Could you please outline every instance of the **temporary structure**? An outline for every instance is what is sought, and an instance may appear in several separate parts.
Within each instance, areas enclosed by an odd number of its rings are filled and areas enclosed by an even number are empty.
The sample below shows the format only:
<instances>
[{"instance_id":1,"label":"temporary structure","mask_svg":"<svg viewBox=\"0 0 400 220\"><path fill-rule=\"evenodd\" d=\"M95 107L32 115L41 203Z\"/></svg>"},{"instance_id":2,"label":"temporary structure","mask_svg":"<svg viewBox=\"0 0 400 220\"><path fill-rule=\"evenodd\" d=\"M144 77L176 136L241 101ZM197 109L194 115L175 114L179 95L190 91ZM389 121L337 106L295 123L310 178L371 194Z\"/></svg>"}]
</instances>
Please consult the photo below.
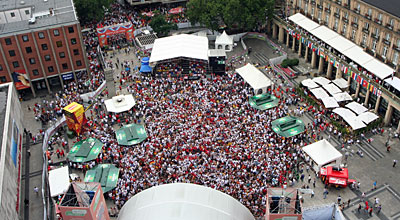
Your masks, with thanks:
<instances>
[{"instance_id":1,"label":"temporary structure","mask_svg":"<svg viewBox=\"0 0 400 220\"><path fill-rule=\"evenodd\" d=\"M272 86L272 81L265 75L259 70L251 64L249 62L248 64L240 68L236 69L236 73L237 71L241 77L253 88L254 92L256 95L264 93L267 93L268 89Z\"/></svg>"},{"instance_id":2,"label":"temporary structure","mask_svg":"<svg viewBox=\"0 0 400 220\"><path fill-rule=\"evenodd\" d=\"M349 101L353 100L351 96L346 92L341 92L343 93L337 93L333 95L333 96L337 102Z\"/></svg>"},{"instance_id":3,"label":"temporary structure","mask_svg":"<svg viewBox=\"0 0 400 220\"><path fill-rule=\"evenodd\" d=\"M312 89L310 90L317 99L322 99L328 97L330 97L329 94L327 94L325 90L321 88L314 88L316 89Z\"/></svg>"},{"instance_id":4,"label":"temporary structure","mask_svg":"<svg viewBox=\"0 0 400 220\"><path fill-rule=\"evenodd\" d=\"M361 113L358 117L360 120L367 124L368 124L375 120L379 118L379 116L374 113L367 111L368 112Z\"/></svg>"},{"instance_id":5,"label":"temporary structure","mask_svg":"<svg viewBox=\"0 0 400 220\"><path fill-rule=\"evenodd\" d=\"M315 171L319 172L320 168L323 166L330 164L335 164L338 166L340 165L342 157L342 154L329 142L325 139L319 141L309 145L303 147L303 151L308 155L313 162L314 162L313 167Z\"/></svg>"},{"instance_id":6,"label":"temporary structure","mask_svg":"<svg viewBox=\"0 0 400 220\"><path fill-rule=\"evenodd\" d=\"M124 112L129 110L135 105L135 101L132 94L128 94L130 95L121 95L112 97L112 99L105 100L104 102L106 106L107 111L117 113Z\"/></svg>"},{"instance_id":7,"label":"temporary structure","mask_svg":"<svg viewBox=\"0 0 400 220\"><path fill-rule=\"evenodd\" d=\"M326 109L327 108L335 108L339 107L339 106L336 100L332 97L325 97L327 98L323 98L322 101Z\"/></svg>"},{"instance_id":8,"label":"temporary structure","mask_svg":"<svg viewBox=\"0 0 400 220\"><path fill-rule=\"evenodd\" d=\"M306 79L302 81L301 84L309 89L311 89L319 87L320 86L311 79Z\"/></svg>"},{"instance_id":9,"label":"temporary structure","mask_svg":"<svg viewBox=\"0 0 400 220\"><path fill-rule=\"evenodd\" d=\"M348 82L344 79L342 78L338 78L332 81L332 82L340 88L343 89L348 88L349 86Z\"/></svg>"},{"instance_id":10,"label":"temporary structure","mask_svg":"<svg viewBox=\"0 0 400 220\"><path fill-rule=\"evenodd\" d=\"M224 32L220 35L216 37L215 46L216 49L223 49L228 52L233 50L233 38L230 36L224 31L222 31Z\"/></svg>"},{"instance_id":11,"label":"temporary structure","mask_svg":"<svg viewBox=\"0 0 400 220\"><path fill-rule=\"evenodd\" d=\"M344 106L350 109L358 115L367 111L368 109L362 105L356 102L351 102Z\"/></svg>"},{"instance_id":12,"label":"temporary structure","mask_svg":"<svg viewBox=\"0 0 400 220\"><path fill-rule=\"evenodd\" d=\"M316 77L312 79L314 80L313 81L317 83L322 86L331 83L331 80L328 79L324 77Z\"/></svg>"},{"instance_id":13,"label":"temporary structure","mask_svg":"<svg viewBox=\"0 0 400 220\"><path fill-rule=\"evenodd\" d=\"M339 93L340 93L343 91L334 84L332 83L329 84L327 84L323 85L323 87L329 94L333 95Z\"/></svg>"},{"instance_id":14,"label":"temporary structure","mask_svg":"<svg viewBox=\"0 0 400 220\"><path fill-rule=\"evenodd\" d=\"M67 165L63 167L52 170L49 171L49 179L50 193L51 197L57 196L65 193L69 187L70 183L69 178L69 170Z\"/></svg>"}]
</instances>

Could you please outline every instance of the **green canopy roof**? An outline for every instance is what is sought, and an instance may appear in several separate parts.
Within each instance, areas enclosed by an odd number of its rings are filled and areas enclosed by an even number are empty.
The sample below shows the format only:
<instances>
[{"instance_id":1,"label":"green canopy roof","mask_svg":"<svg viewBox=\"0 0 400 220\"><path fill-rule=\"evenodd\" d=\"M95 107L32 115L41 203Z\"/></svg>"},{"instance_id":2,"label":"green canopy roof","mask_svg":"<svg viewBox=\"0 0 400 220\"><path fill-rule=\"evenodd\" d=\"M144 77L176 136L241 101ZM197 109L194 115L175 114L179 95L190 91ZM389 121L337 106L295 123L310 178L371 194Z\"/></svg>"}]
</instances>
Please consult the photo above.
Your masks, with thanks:
<instances>
[{"instance_id":1,"label":"green canopy roof","mask_svg":"<svg viewBox=\"0 0 400 220\"><path fill-rule=\"evenodd\" d=\"M73 162L85 162L90 161L96 159L98 155L101 151L101 149L103 145L100 140L93 138L90 138L83 140L76 143L70 151L68 155L68 159Z\"/></svg>"},{"instance_id":2,"label":"green canopy roof","mask_svg":"<svg viewBox=\"0 0 400 220\"><path fill-rule=\"evenodd\" d=\"M279 99L275 96L268 93L263 93L265 94L260 94L249 98L249 104L254 108L261 110L266 110L274 107L278 105L279 103Z\"/></svg>"},{"instance_id":3,"label":"green canopy roof","mask_svg":"<svg viewBox=\"0 0 400 220\"><path fill-rule=\"evenodd\" d=\"M294 136L303 132L304 132L305 128L303 121L296 117L292 116L287 116L282 118L272 121L272 129L278 134L285 137L289 137Z\"/></svg>"},{"instance_id":4,"label":"green canopy roof","mask_svg":"<svg viewBox=\"0 0 400 220\"><path fill-rule=\"evenodd\" d=\"M143 125L139 124L130 124L124 126L118 130L116 132L116 137L119 145L134 145L140 143L146 139L147 138L147 134L145 129Z\"/></svg>"},{"instance_id":5,"label":"green canopy roof","mask_svg":"<svg viewBox=\"0 0 400 220\"><path fill-rule=\"evenodd\" d=\"M99 165L92 169L87 171L84 180L84 182L99 182L101 185L103 192L104 193L105 193L111 190L116 187L119 175L119 168L115 167L115 165L111 164L99 164Z\"/></svg>"}]
</instances>

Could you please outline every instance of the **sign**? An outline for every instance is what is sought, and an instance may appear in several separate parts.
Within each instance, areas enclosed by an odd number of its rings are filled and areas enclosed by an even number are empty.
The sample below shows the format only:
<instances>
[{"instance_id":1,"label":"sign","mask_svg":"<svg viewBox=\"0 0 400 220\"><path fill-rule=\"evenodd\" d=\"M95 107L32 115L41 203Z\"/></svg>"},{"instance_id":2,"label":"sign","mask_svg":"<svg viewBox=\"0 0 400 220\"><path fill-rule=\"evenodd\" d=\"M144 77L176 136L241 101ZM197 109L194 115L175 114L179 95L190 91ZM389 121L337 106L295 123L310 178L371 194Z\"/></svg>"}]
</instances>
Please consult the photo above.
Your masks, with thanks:
<instances>
[{"instance_id":1,"label":"sign","mask_svg":"<svg viewBox=\"0 0 400 220\"><path fill-rule=\"evenodd\" d=\"M69 216L85 216L87 212L87 210L73 209L74 210L68 211L67 210L66 215Z\"/></svg>"},{"instance_id":2,"label":"sign","mask_svg":"<svg viewBox=\"0 0 400 220\"><path fill-rule=\"evenodd\" d=\"M30 88L30 84L28 76L25 70L20 70L12 73L12 78L15 84L16 89L18 90L27 89L25 88Z\"/></svg>"},{"instance_id":3,"label":"sign","mask_svg":"<svg viewBox=\"0 0 400 220\"><path fill-rule=\"evenodd\" d=\"M70 80L74 78L74 76L72 72L71 73L63 74L62 77L63 80Z\"/></svg>"}]
</instances>

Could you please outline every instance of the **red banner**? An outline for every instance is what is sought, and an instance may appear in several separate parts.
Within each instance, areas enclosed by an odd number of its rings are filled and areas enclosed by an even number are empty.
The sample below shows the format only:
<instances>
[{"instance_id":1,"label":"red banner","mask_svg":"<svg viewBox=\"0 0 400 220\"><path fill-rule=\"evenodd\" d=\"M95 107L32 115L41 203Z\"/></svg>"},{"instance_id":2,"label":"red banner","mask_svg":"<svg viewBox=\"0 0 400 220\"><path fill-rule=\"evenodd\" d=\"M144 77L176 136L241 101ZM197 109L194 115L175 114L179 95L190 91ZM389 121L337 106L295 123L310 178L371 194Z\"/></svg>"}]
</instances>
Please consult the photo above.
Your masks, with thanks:
<instances>
[{"instance_id":1,"label":"red banner","mask_svg":"<svg viewBox=\"0 0 400 220\"><path fill-rule=\"evenodd\" d=\"M16 89L18 90L27 89L25 88L30 88L30 84L28 76L25 70L20 70L12 73L12 77L15 84Z\"/></svg>"}]
</instances>

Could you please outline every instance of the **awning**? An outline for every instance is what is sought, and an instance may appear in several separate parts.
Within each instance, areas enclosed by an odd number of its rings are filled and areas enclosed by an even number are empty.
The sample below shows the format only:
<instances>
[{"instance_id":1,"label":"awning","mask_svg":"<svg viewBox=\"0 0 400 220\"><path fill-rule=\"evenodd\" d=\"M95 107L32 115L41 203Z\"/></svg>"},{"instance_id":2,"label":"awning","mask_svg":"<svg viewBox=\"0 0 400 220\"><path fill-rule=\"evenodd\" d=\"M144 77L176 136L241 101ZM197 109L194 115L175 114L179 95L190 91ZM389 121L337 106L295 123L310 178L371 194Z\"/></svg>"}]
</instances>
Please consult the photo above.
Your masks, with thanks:
<instances>
[{"instance_id":1,"label":"awning","mask_svg":"<svg viewBox=\"0 0 400 220\"><path fill-rule=\"evenodd\" d=\"M339 107L339 106L336 100L332 97L325 97L327 98L323 98L322 101L326 109L327 108L335 108Z\"/></svg>"},{"instance_id":2,"label":"awning","mask_svg":"<svg viewBox=\"0 0 400 220\"><path fill-rule=\"evenodd\" d=\"M321 26L319 27L314 29L310 31L314 36L325 42L329 41L329 40L338 36L339 34L334 31L330 29L325 26Z\"/></svg>"},{"instance_id":3,"label":"awning","mask_svg":"<svg viewBox=\"0 0 400 220\"><path fill-rule=\"evenodd\" d=\"M340 107L341 108L337 108L332 111L337 114L343 118L348 117L348 118L355 117L353 118L357 117L355 113L348 109Z\"/></svg>"},{"instance_id":4,"label":"awning","mask_svg":"<svg viewBox=\"0 0 400 220\"><path fill-rule=\"evenodd\" d=\"M305 30L309 32L314 29L320 26L319 24L309 19L303 15L299 13L296 14L291 16L290 15L289 19Z\"/></svg>"},{"instance_id":5,"label":"awning","mask_svg":"<svg viewBox=\"0 0 400 220\"><path fill-rule=\"evenodd\" d=\"M329 184L333 184L346 186L347 184L347 180L342 178L340 178L330 177L329 180Z\"/></svg>"},{"instance_id":6,"label":"awning","mask_svg":"<svg viewBox=\"0 0 400 220\"><path fill-rule=\"evenodd\" d=\"M313 81L317 83L322 86L331 83L331 80L328 79L324 77L316 77L312 79L314 80Z\"/></svg>"},{"instance_id":7,"label":"awning","mask_svg":"<svg viewBox=\"0 0 400 220\"><path fill-rule=\"evenodd\" d=\"M392 75L395 70L391 68L390 67L374 58L374 59L369 61L362 64L363 67L376 76L381 79L384 79Z\"/></svg>"},{"instance_id":8,"label":"awning","mask_svg":"<svg viewBox=\"0 0 400 220\"><path fill-rule=\"evenodd\" d=\"M400 79L397 77L391 77L385 80L386 84L387 83L398 91L400 91Z\"/></svg>"},{"instance_id":9,"label":"awning","mask_svg":"<svg viewBox=\"0 0 400 220\"><path fill-rule=\"evenodd\" d=\"M70 184L69 177L69 171L68 166L65 166L60 168L52 170L49 171L49 181L50 191L51 197L57 196L65 193L68 189Z\"/></svg>"},{"instance_id":10,"label":"awning","mask_svg":"<svg viewBox=\"0 0 400 220\"><path fill-rule=\"evenodd\" d=\"M344 79L343 78L339 78L332 81L332 82L340 88L343 89L348 88L349 86L348 82Z\"/></svg>"},{"instance_id":11,"label":"awning","mask_svg":"<svg viewBox=\"0 0 400 220\"><path fill-rule=\"evenodd\" d=\"M358 117L360 120L367 124L368 124L375 120L379 118L379 116L374 113L370 112L366 111L368 112L361 113Z\"/></svg>"},{"instance_id":12,"label":"awning","mask_svg":"<svg viewBox=\"0 0 400 220\"><path fill-rule=\"evenodd\" d=\"M341 53L343 53L345 50L350 49L350 48L355 46L355 44L351 41L340 35L337 36L327 41L326 43L333 47L336 50Z\"/></svg>"},{"instance_id":13,"label":"awning","mask_svg":"<svg viewBox=\"0 0 400 220\"><path fill-rule=\"evenodd\" d=\"M368 109L362 105L356 102L351 102L344 106L350 109L358 115L367 111L368 111Z\"/></svg>"},{"instance_id":14,"label":"awning","mask_svg":"<svg viewBox=\"0 0 400 220\"><path fill-rule=\"evenodd\" d=\"M354 46L344 51L343 54L358 64L361 65L365 63L374 59L372 56L364 52L364 50L362 48L358 46Z\"/></svg>"},{"instance_id":15,"label":"awning","mask_svg":"<svg viewBox=\"0 0 400 220\"><path fill-rule=\"evenodd\" d=\"M357 130L365 127L367 126L362 122L362 120L356 117L343 117L343 120L347 122L351 127L353 130Z\"/></svg>"},{"instance_id":16,"label":"awning","mask_svg":"<svg viewBox=\"0 0 400 220\"><path fill-rule=\"evenodd\" d=\"M292 22L296 23L306 18L303 14L299 13L297 13L289 17L289 20L294 21Z\"/></svg>"},{"instance_id":17,"label":"awning","mask_svg":"<svg viewBox=\"0 0 400 220\"><path fill-rule=\"evenodd\" d=\"M340 93L343 91L334 84L332 82L331 84L327 84L323 85L323 87L329 94L333 95L339 93Z\"/></svg>"},{"instance_id":18,"label":"awning","mask_svg":"<svg viewBox=\"0 0 400 220\"><path fill-rule=\"evenodd\" d=\"M351 96L346 92L341 92L343 93L338 93L333 95L333 96L337 102L348 101L349 101L353 100Z\"/></svg>"},{"instance_id":19,"label":"awning","mask_svg":"<svg viewBox=\"0 0 400 220\"><path fill-rule=\"evenodd\" d=\"M327 94L325 90L321 88L314 88L316 89L312 89L310 90L317 99L322 99L328 97L330 97L329 94Z\"/></svg>"},{"instance_id":20,"label":"awning","mask_svg":"<svg viewBox=\"0 0 400 220\"><path fill-rule=\"evenodd\" d=\"M319 87L319 85L315 83L312 79L306 79L301 82L303 86L307 87L307 88L311 89Z\"/></svg>"}]
</instances>

